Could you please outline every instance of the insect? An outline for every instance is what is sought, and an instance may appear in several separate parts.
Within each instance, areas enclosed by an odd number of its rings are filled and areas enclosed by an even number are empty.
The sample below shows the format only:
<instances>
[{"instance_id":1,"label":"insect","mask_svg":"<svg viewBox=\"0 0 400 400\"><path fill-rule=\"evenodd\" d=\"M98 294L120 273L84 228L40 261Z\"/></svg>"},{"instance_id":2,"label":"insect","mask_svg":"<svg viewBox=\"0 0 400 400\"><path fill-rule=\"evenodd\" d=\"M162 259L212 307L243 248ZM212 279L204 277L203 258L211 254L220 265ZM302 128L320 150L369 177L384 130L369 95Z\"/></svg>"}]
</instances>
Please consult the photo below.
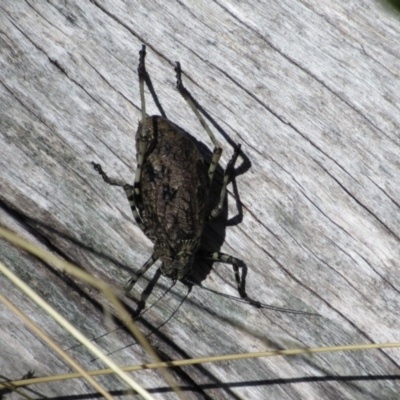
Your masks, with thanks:
<instances>
[{"instance_id":1,"label":"insect","mask_svg":"<svg viewBox=\"0 0 400 400\"><path fill-rule=\"evenodd\" d=\"M216 218L221 212L226 195L226 190L236 161L240 153L240 145L237 145L225 171L218 203L213 207L209 207L208 202L210 188L222 152L222 148L197 108L190 94L183 84L180 63L176 62L177 89L194 112L210 138L214 146L211 162L207 164L200 152L193 137L168 119L157 115L147 116L144 89L147 73L145 66L146 47L144 44L139 53L139 62L138 71L141 101L142 119L139 123L136 134L137 168L133 185L108 177L100 165L92 162L95 169L108 184L123 187L131 208L135 221L144 233L154 244L153 252L150 258L128 282L124 290L129 291L140 277L159 259L163 262L160 268L161 273L174 281L183 279L191 273L196 258L209 259L232 265L239 293L242 298L247 298L239 270L244 264L241 260L220 252L207 253L199 251L203 229L208 220Z\"/></svg>"}]
</instances>

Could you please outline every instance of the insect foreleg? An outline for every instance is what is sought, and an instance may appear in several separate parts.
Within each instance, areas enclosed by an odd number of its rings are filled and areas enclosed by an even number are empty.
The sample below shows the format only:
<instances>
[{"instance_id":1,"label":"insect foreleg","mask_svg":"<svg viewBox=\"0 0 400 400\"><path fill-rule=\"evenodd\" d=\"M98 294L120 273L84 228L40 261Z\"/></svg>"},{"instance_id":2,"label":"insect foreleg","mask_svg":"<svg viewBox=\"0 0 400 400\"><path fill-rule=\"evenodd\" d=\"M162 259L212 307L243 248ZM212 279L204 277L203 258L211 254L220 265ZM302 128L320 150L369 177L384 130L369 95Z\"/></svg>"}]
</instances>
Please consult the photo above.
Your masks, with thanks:
<instances>
[{"instance_id":1,"label":"insect foreleg","mask_svg":"<svg viewBox=\"0 0 400 400\"><path fill-rule=\"evenodd\" d=\"M117 179L110 178L102 169L101 165L91 162L94 168L102 177L105 182L111 185L123 187L126 196L129 202L132 213L136 223L141 229L143 231L146 229L143 223L135 205L134 191L134 187L121 180Z\"/></svg>"},{"instance_id":2,"label":"insect foreleg","mask_svg":"<svg viewBox=\"0 0 400 400\"><path fill-rule=\"evenodd\" d=\"M100 164L95 163L92 161L91 163L96 171L101 175L104 181L110 185L118 186L123 187L127 185L129 186L127 183L121 180L108 177L108 176L103 170Z\"/></svg>"}]
</instances>

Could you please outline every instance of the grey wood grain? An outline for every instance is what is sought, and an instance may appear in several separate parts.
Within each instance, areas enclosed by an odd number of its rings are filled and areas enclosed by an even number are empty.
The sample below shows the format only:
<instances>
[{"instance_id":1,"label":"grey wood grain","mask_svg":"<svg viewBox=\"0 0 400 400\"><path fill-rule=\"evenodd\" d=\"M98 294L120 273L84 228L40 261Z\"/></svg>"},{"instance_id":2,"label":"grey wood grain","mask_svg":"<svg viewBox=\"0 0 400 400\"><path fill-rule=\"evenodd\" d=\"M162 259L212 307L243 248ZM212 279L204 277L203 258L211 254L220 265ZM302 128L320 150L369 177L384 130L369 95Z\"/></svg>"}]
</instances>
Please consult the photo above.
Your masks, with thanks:
<instances>
[{"instance_id":1,"label":"grey wood grain","mask_svg":"<svg viewBox=\"0 0 400 400\"><path fill-rule=\"evenodd\" d=\"M135 166L134 134L141 113L136 69L141 43L148 45L147 68L166 115L211 149L207 135L175 88L174 61L181 61L186 86L203 109L224 148L221 165L226 165L234 143L241 143L244 156L237 165L237 197L229 186L227 227L222 219L206 230L205 242L247 262L247 295L266 304L321 314L315 317L257 309L196 288L185 298L187 288L179 283L158 301L171 282L161 276L146 305L154 305L137 321L146 334L153 331L149 339L166 359L174 359L298 347L398 341L400 232L400 138L400 19L374 1L197 1L42 1L2 0L0 10L0 222L46 249L69 259L118 290L151 254L152 244L135 224L122 190L107 186L91 167L90 161L100 162L109 175L133 181ZM249 399L383 399L396 398L399 388L400 354L397 349L229 362L184 368L173 372L188 398ZM102 297L88 286L58 272L0 240L0 258L90 338L107 333L102 314ZM69 368L1 304L0 375L14 380L31 371L37 376L68 372ZM67 334L0 275L1 290L88 369L103 367ZM97 341L121 366L150 361L137 344L122 329ZM81 380L31 387L30 395L54 397L91 394L94 390ZM226 294L237 295L231 267L216 263L201 284ZM159 398L175 398L158 373L146 371L133 376ZM103 377L98 379L118 397L126 386L115 378ZM133 290L138 297L155 273L154 267ZM159 113L147 91L148 114ZM126 298L126 304L134 310L136 303Z\"/></svg>"}]
</instances>

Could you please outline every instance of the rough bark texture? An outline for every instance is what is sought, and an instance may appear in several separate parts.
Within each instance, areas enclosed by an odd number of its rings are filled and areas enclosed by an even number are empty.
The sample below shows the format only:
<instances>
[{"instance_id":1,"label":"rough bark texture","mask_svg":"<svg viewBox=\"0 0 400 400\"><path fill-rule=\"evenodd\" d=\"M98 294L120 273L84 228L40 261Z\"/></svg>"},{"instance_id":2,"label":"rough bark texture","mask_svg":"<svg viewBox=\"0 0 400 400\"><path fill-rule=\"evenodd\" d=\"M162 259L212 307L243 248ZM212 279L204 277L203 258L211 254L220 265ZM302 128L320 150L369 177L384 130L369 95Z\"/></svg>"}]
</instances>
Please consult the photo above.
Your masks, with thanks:
<instances>
[{"instance_id":1,"label":"rough bark texture","mask_svg":"<svg viewBox=\"0 0 400 400\"><path fill-rule=\"evenodd\" d=\"M89 163L100 162L109 174L133 182L135 167L135 132L141 112L136 70L141 43L147 44L147 68L167 116L211 149L211 143L195 116L175 89L174 62L180 60L186 85L211 121L223 148L222 165L230 158L233 143L241 143L245 158L238 160L236 185L230 186L228 226L220 219L206 233L209 246L243 259L248 266L247 291L250 297L272 305L319 313L319 318L257 309L195 288L182 303L187 288L178 284L137 321L146 333L163 325L148 338L166 359L258 351L266 349L398 341L400 300L400 111L400 19L373 0L299 1L218 0L214 1L113 1L1 0L0 11L0 222L33 242L72 261L117 289L150 257L152 244L135 224L122 189L107 186ZM400 384L400 350L380 350L218 363L176 370L176 379L184 386L187 398L250 399L396 399ZM105 334L101 299L97 292L0 240L0 259L35 289L90 338ZM16 380L31 370L37 376L68 372L69 368L0 303L0 376ZM103 367L64 331L0 275L0 289L88 369ZM96 341L122 366L150 360L129 337L121 330ZM79 396L96 399L93 389L81 380L31 387L33 397ZM217 291L237 295L231 267L217 263L201 283ZM134 376L158 398L175 398L158 373L146 371ZM118 397L126 386L116 378L104 377L99 380ZM171 282L162 276L149 297L148 306L154 303ZM153 267L133 292L138 295L154 274ZM149 100L147 114L158 113L155 104Z\"/></svg>"}]
</instances>

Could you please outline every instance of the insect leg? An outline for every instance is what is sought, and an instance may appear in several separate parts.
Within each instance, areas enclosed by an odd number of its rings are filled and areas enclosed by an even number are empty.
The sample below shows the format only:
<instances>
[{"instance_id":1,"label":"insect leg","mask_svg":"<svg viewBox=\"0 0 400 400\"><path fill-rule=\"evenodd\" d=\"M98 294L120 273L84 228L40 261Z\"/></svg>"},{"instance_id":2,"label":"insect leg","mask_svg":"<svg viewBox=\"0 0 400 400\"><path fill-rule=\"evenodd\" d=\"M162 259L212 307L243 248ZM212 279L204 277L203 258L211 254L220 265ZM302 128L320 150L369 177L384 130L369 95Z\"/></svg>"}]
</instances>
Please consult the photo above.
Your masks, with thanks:
<instances>
[{"instance_id":1,"label":"insect leg","mask_svg":"<svg viewBox=\"0 0 400 400\"><path fill-rule=\"evenodd\" d=\"M136 205L140 203L141 199L141 195L140 186L142 167L144 159L150 140L146 133L146 110L144 88L146 74L145 63L146 47L144 44L139 53L139 63L138 70L140 91L142 115L142 119L141 123L142 129L139 139L138 152L138 162L135 177L134 186L130 185L122 181L108 177L102 169L100 165L93 162L92 163L95 169L103 178L105 182L111 185L119 186L123 187L131 208L132 213L136 222L143 232L146 228L143 223L140 216Z\"/></svg>"},{"instance_id":2,"label":"insect leg","mask_svg":"<svg viewBox=\"0 0 400 400\"><path fill-rule=\"evenodd\" d=\"M145 67L145 63L146 47L147 46L143 45L139 53L139 63L138 70L140 91L141 103L142 114L141 129L141 133L138 140L137 169L136 170L134 183L133 190L133 196L129 201L134 203L131 207L137 206L141 201L141 193L140 186L142 171L142 167L145 160L145 156L150 143L151 139L146 132L146 119L147 121L145 98L144 87L147 73Z\"/></svg>"},{"instance_id":3,"label":"insect leg","mask_svg":"<svg viewBox=\"0 0 400 400\"><path fill-rule=\"evenodd\" d=\"M100 164L95 163L92 161L91 163L96 171L101 175L104 181L110 185L118 186L123 187L127 185L127 183L121 180L117 179L110 178L103 170Z\"/></svg>"},{"instance_id":4,"label":"insect leg","mask_svg":"<svg viewBox=\"0 0 400 400\"><path fill-rule=\"evenodd\" d=\"M121 180L117 179L110 178L102 169L101 165L91 162L94 168L102 177L104 181L110 185L123 187L126 196L129 202L133 216L137 224L143 232L146 229L137 210L135 206L134 195L133 191L134 187Z\"/></svg>"},{"instance_id":5,"label":"insect leg","mask_svg":"<svg viewBox=\"0 0 400 400\"><path fill-rule=\"evenodd\" d=\"M144 44L139 52L139 64L138 69L140 92L140 100L142 111L142 119L139 125L141 128L141 132L138 143L137 164L135 176L135 181L133 185L133 196L129 199L132 209L136 208L136 213L138 205L141 203L142 198L140 188L140 182L142 178L142 170L145 159L145 156L151 140L150 136L147 133L147 126L146 103L144 92L144 86L147 74L145 65L146 47Z\"/></svg>"},{"instance_id":6,"label":"insect leg","mask_svg":"<svg viewBox=\"0 0 400 400\"><path fill-rule=\"evenodd\" d=\"M247 268L242 260L239 259L224 253L218 252L214 252L210 253L205 253L203 254L199 253L195 256L216 261L232 265L234 272L238 291L241 298L251 301L248 297L245 291L245 282L244 278ZM241 268L243 272L241 277L239 272L239 268Z\"/></svg>"},{"instance_id":7,"label":"insect leg","mask_svg":"<svg viewBox=\"0 0 400 400\"><path fill-rule=\"evenodd\" d=\"M140 94L141 99L142 121L142 137L146 137L145 132L146 110L145 99L144 89L146 73L145 62L146 50L146 46L142 44L142 48L139 52L139 59L138 74L139 78Z\"/></svg>"},{"instance_id":8,"label":"insect leg","mask_svg":"<svg viewBox=\"0 0 400 400\"><path fill-rule=\"evenodd\" d=\"M137 273L133 275L133 276L126 284L124 288L125 292L126 293L127 293L131 290L135 283L139 280L141 276L145 274L148 269L157 261L157 258L156 258L153 253L152 255L148 261L143 265Z\"/></svg>"},{"instance_id":9,"label":"insect leg","mask_svg":"<svg viewBox=\"0 0 400 400\"><path fill-rule=\"evenodd\" d=\"M215 171L222 153L222 148L220 144L210 129L208 125L204 119L201 115L191 95L188 91L184 86L182 82L182 73L180 63L176 61L176 66L175 70L177 79L177 88L179 92L184 98L195 113L201 124L206 131L213 143L214 147L213 154L210 166L208 172L210 187L212 182Z\"/></svg>"},{"instance_id":10,"label":"insect leg","mask_svg":"<svg viewBox=\"0 0 400 400\"><path fill-rule=\"evenodd\" d=\"M223 206L224 201L226 197L226 190L232 174L235 163L240 152L241 145L239 144L238 144L235 149L233 154L230 160L229 161L224 174L223 183L220 194L219 201L216 207L213 208L209 216L209 219L213 219L215 218L221 213Z\"/></svg>"}]
</instances>

